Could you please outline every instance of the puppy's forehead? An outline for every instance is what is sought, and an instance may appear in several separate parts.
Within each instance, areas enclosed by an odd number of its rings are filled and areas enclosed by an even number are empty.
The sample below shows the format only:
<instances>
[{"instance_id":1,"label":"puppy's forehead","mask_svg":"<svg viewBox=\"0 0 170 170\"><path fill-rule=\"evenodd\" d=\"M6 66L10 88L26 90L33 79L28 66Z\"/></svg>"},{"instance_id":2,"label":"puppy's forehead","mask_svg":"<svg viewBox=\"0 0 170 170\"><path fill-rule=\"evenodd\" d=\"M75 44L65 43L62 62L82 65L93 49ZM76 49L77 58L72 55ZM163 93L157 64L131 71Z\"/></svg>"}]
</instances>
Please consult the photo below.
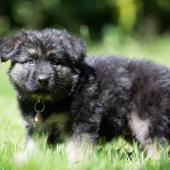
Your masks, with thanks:
<instances>
[{"instance_id":1,"label":"puppy's forehead","mask_svg":"<svg viewBox=\"0 0 170 170\"><path fill-rule=\"evenodd\" d=\"M45 48L41 47L35 47L37 48L34 47L32 48L25 48L26 53L31 55L32 56L47 57L49 57L51 55L58 55L56 54L60 55L59 54L61 55L62 54L62 50L56 48L52 49Z\"/></svg>"},{"instance_id":2,"label":"puppy's forehead","mask_svg":"<svg viewBox=\"0 0 170 170\"><path fill-rule=\"evenodd\" d=\"M60 37L55 35L55 34L50 33L48 34L44 34L40 32L34 32L30 34L29 33L25 41L24 46L24 50L28 53L32 55L37 54L35 55L42 56L48 56L52 54L62 54L62 53L64 50L64 45Z\"/></svg>"}]
</instances>

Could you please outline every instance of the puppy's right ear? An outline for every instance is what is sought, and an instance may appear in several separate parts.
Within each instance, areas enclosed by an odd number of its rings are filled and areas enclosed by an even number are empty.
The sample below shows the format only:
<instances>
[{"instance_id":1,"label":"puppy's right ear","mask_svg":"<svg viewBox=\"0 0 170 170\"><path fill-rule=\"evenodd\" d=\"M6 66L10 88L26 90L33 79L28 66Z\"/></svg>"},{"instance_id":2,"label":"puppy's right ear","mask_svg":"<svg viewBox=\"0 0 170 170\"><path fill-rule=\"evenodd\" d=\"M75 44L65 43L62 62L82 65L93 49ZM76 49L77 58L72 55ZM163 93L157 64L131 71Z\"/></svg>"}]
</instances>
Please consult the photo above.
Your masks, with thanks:
<instances>
[{"instance_id":1,"label":"puppy's right ear","mask_svg":"<svg viewBox=\"0 0 170 170\"><path fill-rule=\"evenodd\" d=\"M4 38L0 39L0 60L1 62L5 62L13 57L14 57L18 50L21 43L20 37L13 37L11 38Z\"/></svg>"}]
</instances>

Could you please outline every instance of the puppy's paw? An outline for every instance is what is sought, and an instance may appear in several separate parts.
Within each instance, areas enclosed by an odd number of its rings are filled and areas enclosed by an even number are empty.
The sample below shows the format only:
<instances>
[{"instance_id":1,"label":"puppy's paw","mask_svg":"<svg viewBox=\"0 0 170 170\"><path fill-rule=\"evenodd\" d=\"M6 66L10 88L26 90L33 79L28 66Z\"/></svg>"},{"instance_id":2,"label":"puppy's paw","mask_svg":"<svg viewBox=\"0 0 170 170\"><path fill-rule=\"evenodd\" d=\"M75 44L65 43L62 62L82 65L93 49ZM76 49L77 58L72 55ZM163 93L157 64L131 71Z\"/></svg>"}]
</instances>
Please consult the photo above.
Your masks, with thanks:
<instances>
[{"instance_id":1,"label":"puppy's paw","mask_svg":"<svg viewBox=\"0 0 170 170\"><path fill-rule=\"evenodd\" d=\"M155 160L159 160L160 158L160 152L157 147L156 145L152 144L153 145L149 145L147 149L147 159Z\"/></svg>"},{"instance_id":2,"label":"puppy's paw","mask_svg":"<svg viewBox=\"0 0 170 170\"><path fill-rule=\"evenodd\" d=\"M25 149L21 152L14 154L14 157L13 157L15 164L20 165L22 165L26 163L31 156L37 152L37 150L38 150L36 145L32 139L29 139L27 142Z\"/></svg>"},{"instance_id":3,"label":"puppy's paw","mask_svg":"<svg viewBox=\"0 0 170 170\"><path fill-rule=\"evenodd\" d=\"M67 146L66 150L68 158L69 164L72 165L74 164L75 165L77 164L78 166L78 164L88 160L89 159L91 155L93 150L93 146L91 144L87 143L83 143L75 141L71 141L73 142L70 142Z\"/></svg>"},{"instance_id":4,"label":"puppy's paw","mask_svg":"<svg viewBox=\"0 0 170 170\"><path fill-rule=\"evenodd\" d=\"M81 162L83 158L82 157L81 149L79 145L76 143L71 142L67 145L66 150L67 154L69 163L72 164Z\"/></svg>"},{"instance_id":5,"label":"puppy's paw","mask_svg":"<svg viewBox=\"0 0 170 170\"><path fill-rule=\"evenodd\" d=\"M20 166L25 164L27 162L28 158L29 157L27 152L23 151L24 152L20 152L15 154L14 153L13 160L15 164Z\"/></svg>"}]
</instances>

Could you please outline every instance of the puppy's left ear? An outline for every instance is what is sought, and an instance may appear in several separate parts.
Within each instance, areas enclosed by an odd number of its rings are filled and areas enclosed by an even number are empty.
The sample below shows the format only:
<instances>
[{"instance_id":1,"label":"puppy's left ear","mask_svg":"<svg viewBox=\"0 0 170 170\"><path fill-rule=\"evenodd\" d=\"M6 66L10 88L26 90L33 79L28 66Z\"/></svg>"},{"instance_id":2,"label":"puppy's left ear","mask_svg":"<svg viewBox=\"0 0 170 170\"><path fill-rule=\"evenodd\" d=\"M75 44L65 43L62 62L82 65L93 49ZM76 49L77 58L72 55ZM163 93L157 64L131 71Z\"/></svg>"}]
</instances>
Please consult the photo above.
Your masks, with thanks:
<instances>
[{"instance_id":1,"label":"puppy's left ear","mask_svg":"<svg viewBox=\"0 0 170 170\"><path fill-rule=\"evenodd\" d=\"M64 39L63 37L63 42L67 55L71 56L69 57L73 57L73 58L77 63L81 63L84 59L86 54L86 48L84 43L82 39L81 41L81 39L71 35L66 31L63 31Z\"/></svg>"},{"instance_id":2,"label":"puppy's left ear","mask_svg":"<svg viewBox=\"0 0 170 170\"><path fill-rule=\"evenodd\" d=\"M71 55L75 58L78 63L80 63L84 60L86 53L86 48L84 42L79 38L73 37L72 40L72 50L68 51L72 54L69 55Z\"/></svg>"},{"instance_id":3,"label":"puppy's left ear","mask_svg":"<svg viewBox=\"0 0 170 170\"><path fill-rule=\"evenodd\" d=\"M1 62L5 62L10 59L16 54L21 43L21 41L19 37L13 37L11 38L4 38L0 39L0 60Z\"/></svg>"}]
</instances>

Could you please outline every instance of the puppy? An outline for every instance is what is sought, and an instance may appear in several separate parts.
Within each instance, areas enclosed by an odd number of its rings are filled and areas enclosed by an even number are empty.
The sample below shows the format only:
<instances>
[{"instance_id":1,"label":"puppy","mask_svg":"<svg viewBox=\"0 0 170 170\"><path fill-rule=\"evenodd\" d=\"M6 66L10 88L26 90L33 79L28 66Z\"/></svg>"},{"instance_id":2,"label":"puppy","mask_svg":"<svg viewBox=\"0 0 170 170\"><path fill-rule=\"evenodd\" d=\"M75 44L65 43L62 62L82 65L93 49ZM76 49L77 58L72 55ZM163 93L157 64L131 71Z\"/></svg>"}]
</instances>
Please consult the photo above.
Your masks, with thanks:
<instances>
[{"instance_id":1,"label":"puppy","mask_svg":"<svg viewBox=\"0 0 170 170\"><path fill-rule=\"evenodd\" d=\"M47 29L39 31L32 31L24 32L14 37L1 39L0 42L0 58L2 62L11 60L11 65L8 72L10 79L16 90L18 103L24 120L27 133L25 150L22 155L22 159L26 160L27 156L36 151L36 144L33 137L35 133L47 135L47 141L51 144L61 141L66 138L67 144L66 150L70 162L75 162L84 158L85 154L92 149L101 132L105 134L121 134L126 130L132 134L146 151L149 157L155 156L156 150L154 146L154 141L162 142L170 137L170 70L163 66L146 61L131 60L126 58L111 56L86 57L85 46L81 40L71 35L66 31L51 29Z\"/></svg>"}]
</instances>

